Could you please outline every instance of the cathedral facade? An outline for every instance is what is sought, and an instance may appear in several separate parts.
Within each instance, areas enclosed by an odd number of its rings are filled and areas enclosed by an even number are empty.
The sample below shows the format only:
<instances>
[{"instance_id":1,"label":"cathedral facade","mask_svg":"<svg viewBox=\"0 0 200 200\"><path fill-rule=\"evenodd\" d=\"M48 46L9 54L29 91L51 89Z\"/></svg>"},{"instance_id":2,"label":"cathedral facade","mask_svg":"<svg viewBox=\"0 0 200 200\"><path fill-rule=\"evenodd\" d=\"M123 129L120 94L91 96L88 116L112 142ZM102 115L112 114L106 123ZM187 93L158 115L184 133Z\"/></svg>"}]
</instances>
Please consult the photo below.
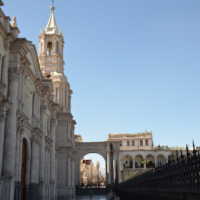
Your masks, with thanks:
<instances>
[{"instance_id":1,"label":"cathedral facade","mask_svg":"<svg viewBox=\"0 0 200 200\"><path fill-rule=\"evenodd\" d=\"M11 18L6 16L0 7L0 199L3 200L34 200L38 199L43 200L67 199L75 196L75 173L76 157L74 137L75 121L71 113L71 99L72 91L64 73L64 65L63 56L64 40L62 31L58 31L54 14L55 7L51 6L51 14L47 25L43 31L40 31L39 38L39 55L37 54L35 45L25 38L18 38L20 32L17 25L15 16L10 24ZM0 6L4 3L0 0Z\"/></svg>"}]
</instances>

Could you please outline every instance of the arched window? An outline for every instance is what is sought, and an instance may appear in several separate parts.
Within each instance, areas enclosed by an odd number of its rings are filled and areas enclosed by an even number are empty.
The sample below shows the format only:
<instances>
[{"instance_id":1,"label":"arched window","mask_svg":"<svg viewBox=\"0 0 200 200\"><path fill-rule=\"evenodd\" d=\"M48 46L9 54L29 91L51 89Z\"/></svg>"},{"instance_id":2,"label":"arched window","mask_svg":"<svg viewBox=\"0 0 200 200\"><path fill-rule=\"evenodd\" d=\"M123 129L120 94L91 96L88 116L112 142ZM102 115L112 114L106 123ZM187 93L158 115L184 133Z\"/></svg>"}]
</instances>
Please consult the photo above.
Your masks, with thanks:
<instances>
[{"instance_id":1,"label":"arched window","mask_svg":"<svg viewBox=\"0 0 200 200\"><path fill-rule=\"evenodd\" d=\"M135 146L135 141L133 139L132 144L132 146Z\"/></svg>"},{"instance_id":2,"label":"arched window","mask_svg":"<svg viewBox=\"0 0 200 200\"><path fill-rule=\"evenodd\" d=\"M145 143L145 145L148 145L148 140L146 138Z\"/></svg>"},{"instance_id":3,"label":"arched window","mask_svg":"<svg viewBox=\"0 0 200 200\"><path fill-rule=\"evenodd\" d=\"M140 146L143 146L143 140L140 140Z\"/></svg>"},{"instance_id":4,"label":"arched window","mask_svg":"<svg viewBox=\"0 0 200 200\"><path fill-rule=\"evenodd\" d=\"M59 53L59 41L57 41L56 44L56 52Z\"/></svg>"},{"instance_id":5,"label":"arched window","mask_svg":"<svg viewBox=\"0 0 200 200\"><path fill-rule=\"evenodd\" d=\"M47 55L52 55L52 42L48 42L47 47Z\"/></svg>"},{"instance_id":6,"label":"arched window","mask_svg":"<svg viewBox=\"0 0 200 200\"><path fill-rule=\"evenodd\" d=\"M130 146L130 141L127 141L127 146Z\"/></svg>"}]
</instances>

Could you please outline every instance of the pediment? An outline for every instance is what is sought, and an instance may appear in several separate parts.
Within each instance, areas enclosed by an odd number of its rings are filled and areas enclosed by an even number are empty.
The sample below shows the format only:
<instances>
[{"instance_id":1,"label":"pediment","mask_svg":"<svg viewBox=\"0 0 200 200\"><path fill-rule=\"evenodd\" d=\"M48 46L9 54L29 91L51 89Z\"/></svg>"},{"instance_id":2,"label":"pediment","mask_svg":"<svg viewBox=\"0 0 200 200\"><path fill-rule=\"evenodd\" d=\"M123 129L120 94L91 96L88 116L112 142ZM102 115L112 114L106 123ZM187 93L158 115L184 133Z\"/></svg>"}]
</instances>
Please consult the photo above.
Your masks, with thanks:
<instances>
[{"instance_id":1,"label":"pediment","mask_svg":"<svg viewBox=\"0 0 200 200\"><path fill-rule=\"evenodd\" d=\"M26 54L28 55L26 55L31 64L29 65L31 66L29 66L32 71L36 77L40 79L42 82L42 76L40 68L39 60L38 59L37 52L35 47L36 46L30 43L32 42L27 42L28 47L30 51Z\"/></svg>"}]
</instances>

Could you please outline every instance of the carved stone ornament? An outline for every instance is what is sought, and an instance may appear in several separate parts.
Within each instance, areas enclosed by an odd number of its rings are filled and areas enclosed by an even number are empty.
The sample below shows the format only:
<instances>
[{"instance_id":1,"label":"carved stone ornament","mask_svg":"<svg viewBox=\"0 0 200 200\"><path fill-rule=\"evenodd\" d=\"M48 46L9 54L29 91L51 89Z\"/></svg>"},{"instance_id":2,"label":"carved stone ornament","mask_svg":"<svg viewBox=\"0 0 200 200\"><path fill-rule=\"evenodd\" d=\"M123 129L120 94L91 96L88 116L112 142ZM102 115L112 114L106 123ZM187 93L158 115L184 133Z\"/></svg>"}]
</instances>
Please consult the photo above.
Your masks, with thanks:
<instances>
[{"instance_id":1,"label":"carved stone ornament","mask_svg":"<svg viewBox=\"0 0 200 200\"><path fill-rule=\"evenodd\" d=\"M66 120L58 120L58 126L66 126L67 122L66 124Z\"/></svg>"},{"instance_id":2,"label":"carved stone ornament","mask_svg":"<svg viewBox=\"0 0 200 200\"><path fill-rule=\"evenodd\" d=\"M18 83L19 79L19 73L18 68L14 67L10 67L12 68L9 68L9 80L12 81L17 81Z\"/></svg>"},{"instance_id":3,"label":"carved stone ornament","mask_svg":"<svg viewBox=\"0 0 200 200\"><path fill-rule=\"evenodd\" d=\"M42 111L46 111L47 109L47 105L42 105L40 106L41 110Z\"/></svg>"},{"instance_id":4,"label":"carved stone ornament","mask_svg":"<svg viewBox=\"0 0 200 200\"><path fill-rule=\"evenodd\" d=\"M11 26L13 27L17 27L17 25L16 21L17 21L15 16L14 15L12 21Z\"/></svg>"},{"instance_id":5,"label":"carved stone ornament","mask_svg":"<svg viewBox=\"0 0 200 200\"><path fill-rule=\"evenodd\" d=\"M55 119L51 119L51 126L56 126L57 122L57 120Z\"/></svg>"}]
</instances>

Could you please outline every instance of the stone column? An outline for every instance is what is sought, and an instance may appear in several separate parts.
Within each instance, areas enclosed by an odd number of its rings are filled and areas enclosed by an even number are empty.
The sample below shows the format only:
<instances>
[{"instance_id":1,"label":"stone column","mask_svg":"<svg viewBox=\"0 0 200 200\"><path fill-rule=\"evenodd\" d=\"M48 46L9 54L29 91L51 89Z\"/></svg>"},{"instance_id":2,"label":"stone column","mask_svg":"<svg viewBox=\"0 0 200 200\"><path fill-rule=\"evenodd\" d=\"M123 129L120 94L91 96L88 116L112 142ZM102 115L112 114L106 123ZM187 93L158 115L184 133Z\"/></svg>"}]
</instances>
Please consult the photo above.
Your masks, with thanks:
<instances>
[{"instance_id":1,"label":"stone column","mask_svg":"<svg viewBox=\"0 0 200 200\"><path fill-rule=\"evenodd\" d=\"M70 154L69 156L70 152L68 152L68 161L67 166L68 164L67 176L68 182L67 180L68 191L68 195L71 199L71 184L72 186L71 177L72 174L71 169L72 171L71 164L71 156Z\"/></svg>"},{"instance_id":2,"label":"stone column","mask_svg":"<svg viewBox=\"0 0 200 200\"><path fill-rule=\"evenodd\" d=\"M2 63L3 55L0 54L0 83L1 81L2 73L1 75L2 69Z\"/></svg>"},{"instance_id":3,"label":"stone column","mask_svg":"<svg viewBox=\"0 0 200 200\"><path fill-rule=\"evenodd\" d=\"M2 170L2 165L3 151L4 138L5 124L6 114L1 114L0 117L0 175Z\"/></svg>"},{"instance_id":4,"label":"stone column","mask_svg":"<svg viewBox=\"0 0 200 200\"><path fill-rule=\"evenodd\" d=\"M4 112L0 114L0 176L2 171L3 157L3 153L4 139L5 129L5 125L6 113Z\"/></svg>"},{"instance_id":5,"label":"stone column","mask_svg":"<svg viewBox=\"0 0 200 200\"><path fill-rule=\"evenodd\" d=\"M37 161L36 152L36 133L34 133L31 139L31 174L30 183L35 183L36 181L35 182L36 176L36 159Z\"/></svg>"},{"instance_id":6,"label":"stone column","mask_svg":"<svg viewBox=\"0 0 200 200\"><path fill-rule=\"evenodd\" d=\"M120 170L123 170L124 169L123 164L123 159L121 157L120 162Z\"/></svg>"},{"instance_id":7,"label":"stone column","mask_svg":"<svg viewBox=\"0 0 200 200\"><path fill-rule=\"evenodd\" d=\"M157 159L155 159L155 167L157 167Z\"/></svg>"},{"instance_id":8,"label":"stone column","mask_svg":"<svg viewBox=\"0 0 200 200\"><path fill-rule=\"evenodd\" d=\"M63 104L62 102L63 107L65 107L65 85L63 84L62 92L63 96L62 95L63 100Z\"/></svg>"},{"instance_id":9,"label":"stone column","mask_svg":"<svg viewBox=\"0 0 200 200\"><path fill-rule=\"evenodd\" d=\"M24 101L25 103L24 96L24 90L25 76L25 68L23 68L22 73L22 85L23 87L21 89L21 93L22 101L21 99L22 103L22 109L24 112Z\"/></svg>"},{"instance_id":10,"label":"stone column","mask_svg":"<svg viewBox=\"0 0 200 200\"><path fill-rule=\"evenodd\" d=\"M65 100L66 102L66 106L69 110L68 103L68 88L66 88L66 95Z\"/></svg>"},{"instance_id":11,"label":"stone column","mask_svg":"<svg viewBox=\"0 0 200 200\"><path fill-rule=\"evenodd\" d=\"M44 49L43 54L46 55L47 55L47 45L45 37L44 36L44 43L43 41L44 45L43 51Z\"/></svg>"},{"instance_id":12,"label":"stone column","mask_svg":"<svg viewBox=\"0 0 200 200\"><path fill-rule=\"evenodd\" d=\"M121 181L121 161L118 157L118 173L117 171L118 175L118 183L122 182Z\"/></svg>"},{"instance_id":13,"label":"stone column","mask_svg":"<svg viewBox=\"0 0 200 200\"><path fill-rule=\"evenodd\" d=\"M81 183L80 178L81 178L80 175L80 162L78 162L78 158L77 157L76 166L76 185L79 186L80 186Z\"/></svg>"},{"instance_id":14,"label":"stone column","mask_svg":"<svg viewBox=\"0 0 200 200\"><path fill-rule=\"evenodd\" d=\"M146 169L146 160L144 158L144 169Z\"/></svg>"},{"instance_id":15,"label":"stone column","mask_svg":"<svg viewBox=\"0 0 200 200\"><path fill-rule=\"evenodd\" d=\"M69 111L71 114L71 95L69 95Z\"/></svg>"},{"instance_id":16,"label":"stone column","mask_svg":"<svg viewBox=\"0 0 200 200\"><path fill-rule=\"evenodd\" d=\"M135 169L135 159L133 159L133 169Z\"/></svg>"},{"instance_id":17,"label":"stone column","mask_svg":"<svg viewBox=\"0 0 200 200\"><path fill-rule=\"evenodd\" d=\"M72 170L73 174L72 179L73 180L72 187L73 185L72 193L72 197L75 197L75 178L76 180L75 175L75 160L73 157L73 163L72 168L73 172ZM75 156L75 155L74 154L74 156Z\"/></svg>"},{"instance_id":18,"label":"stone column","mask_svg":"<svg viewBox=\"0 0 200 200\"><path fill-rule=\"evenodd\" d=\"M3 183L3 181L0 181L0 198L1 196L1 190Z\"/></svg>"},{"instance_id":19,"label":"stone column","mask_svg":"<svg viewBox=\"0 0 200 200\"><path fill-rule=\"evenodd\" d=\"M59 85L57 92L57 103L60 104L61 103L60 100L61 100L60 95L60 87Z\"/></svg>"},{"instance_id":20,"label":"stone column","mask_svg":"<svg viewBox=\"0 0 200 200\"><path fill-rule=\"evenodd\" d=\"M33 94L33 100L32 115L32 122L33 126L37 127L36 126L37 122L36 124L37 114L37 106L36 108L37 104L36 106L37 98L37 93L36 90Z\"/></svg>"},{"instance_id":21,"label":"stone column","mask_svg":"<svg viewBox=\"0 0 200 200\"><path fill-rule=\"evenodd\" d=\"M53 54L56 54L56 47L57 49L56 45L57 47L56 38L54 36L54 41L53 50Z\"/></svg>"},{"instance_id":22,"label":"stone column","mask_svg":"<svg viewBox=\"0 0 200 200\"><path fill-rule=\"evenodd\" d=\"M111 184L111 179L110 172L111 174L110 169L110 149L111 148L107 147L107 157L106 172L106 184Z\"/></svg>"},{"instance_id":23,"label":"stone column","mask_svg":"<svg viewBox=\"0 0 200 200\"><path fill-rule=\"evenodd\" d=\"M113 153L113 183L115 183L116 179L116 174L117 174L116 170L116 166L118 159L118 154L117 150L114 150Z\"/></svg>"},{"instance_id":24,"label":"stone column","mask_svg":"<svg viewBox=\"0 0 200 200\"><path fill-rule=\"evenodd\" d=\"M1 200L13 200L14 196L14 185L15 181L14 177L15 163L15 158L16 138L16 116L17 102L18 82L19 78L18 69L13 67L9 69L9 88L8 86L9 96L12 103L13 103L9 111L8 110L6 125L6 131L4 145L4 156L2 174L2 178L4 182L4 187L3 187Z\"/></svg>"},{"instance_id":25,"label":"stone column","mask_svg":"<svg viewBox=\"0 0 200 200\"><path fill-rule=\"evenodd\" d=\"M4 100L0 102L0 177L2 172L3 158L3 149L4 145L5 129L6 115L8 110L9 110L12 104L9 100L5 99Z\"/></svg>"},{"instance_id":26,"label":"stone column","mask_svg":"<svg viewBox=\"0 0 200 200\"><path fill-rule=\"evenodd\" d=\"M18 122L19 124L16 137L16 144L15 159L15 171L16 181L21 181L21 179L19 179L19 173L18 175L19 171L19 167L21 166L20 163L20 153L22 152L19 152L20 139L20 135L22 130L21 125L22 124Z\"/></svg>"},{"instance_id":27,"label":"stone column","mask_svg":"<svg viewBox=\"0 0 200 200\"><path fill-rule=\"evenodd\" d=\"M49 170L51 170L50 177L51 191L50 189L51 193L51 198L49 199L54 200L55 198L55 194L56 196L55 191L55 163L56 165L55 160L55 142L56 140L55 135L56 125L56 121L55 119L51 119L51 138L53 141L50 152L51 159L50 157L51 164L50 162L51 169Z\"/></svg>"},{"instance_id":28,"label":"stone column","mask_svg":"<svg viewBox=\"0 0 200 200\"><path fill-rule=\"evenodd\" d=\"M9 59L9 43L8 41L6 45L4 45L5 47L6 52L5 53L3 61L2 69L2 73L1 75L2 79L1 81L3 89L2 93L7 97L8 80L8 75Z\"/></svg>"},{"instance_id":29,"label":"stone column","mask_svg":"<svg viewBox=\"0 0 200 200\"><path fill-rule=\"evenodd\" d=\"M47 108L47 106L45 105L41 105L40 109L41 118L40 116L41 128L43 130L43 134L42 134L39 146L39 177L39 182L40 186L39 193L39 198L40 200L44 200L45 198L45 187L44 183L45 179L45 160L46 160L45 156L46 152L45 149L45 136L44 131L45 133L45 115Z\"/></svg>"},{"instance_id":30,"label":"stone column","mask_svg":"<svg viewBox=\"0 0 200 200\"><path fill-rule=\"evenodd\" d=\"M18 88L18 98L17 96L18 100L18 105L17 110L20 110L21 108L21 87L22 89L21 84L22 80L21 82L22 76L22 69L19 70L19 75Z\"/></svg>"}]
</instances>

